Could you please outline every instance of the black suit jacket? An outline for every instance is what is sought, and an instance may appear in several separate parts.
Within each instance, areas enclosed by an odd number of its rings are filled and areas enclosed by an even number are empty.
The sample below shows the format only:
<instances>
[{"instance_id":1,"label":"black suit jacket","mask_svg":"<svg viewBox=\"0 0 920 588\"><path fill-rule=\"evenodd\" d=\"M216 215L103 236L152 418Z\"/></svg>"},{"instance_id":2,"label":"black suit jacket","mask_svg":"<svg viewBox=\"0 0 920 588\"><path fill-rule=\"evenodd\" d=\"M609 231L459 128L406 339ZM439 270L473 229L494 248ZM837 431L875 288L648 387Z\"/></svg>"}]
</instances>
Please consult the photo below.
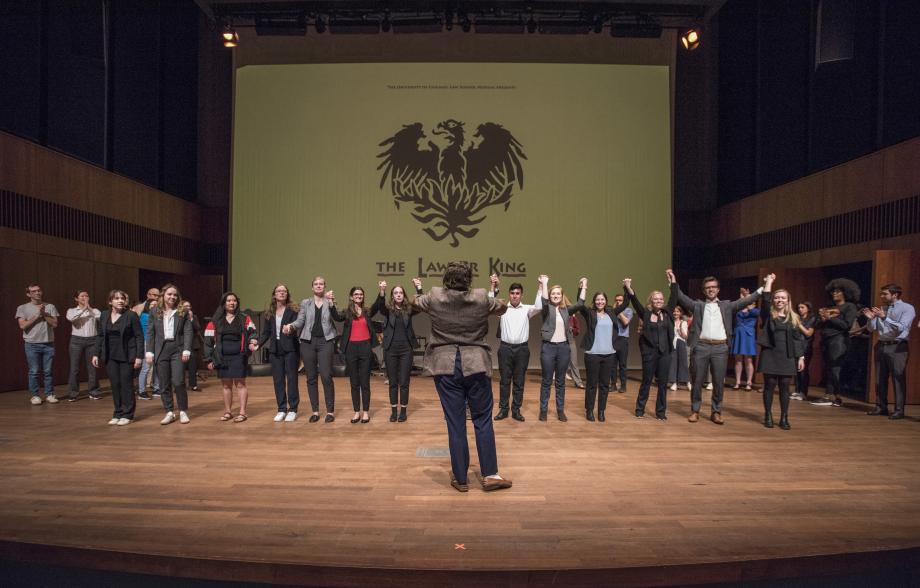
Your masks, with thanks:
<instances>
[{"instance_id":1,"label":"black suit jacket","mask_svg":"<svg viewBox=\"0 0 920 588\"><path fill-rule=\"evenodd\" d=\"M296 352L299 350L298 338L296 332L292 335L281 334L280 338L276 338L276 323L274 314L267 317L263 316L262 332L258 340L259 348L264 347L267 341L269 352L275 354L279 355L283 353ZM298 312L289 308L285 308L282 316L281 327L294 322L297 318Z\"/></svg>"},{"instance_id":2,"label":"black suit jacket","mask_svg":"<svg viewBox=\"0 0 920 588\"><path fill-rule=\"evenodd\" d=\"M593 347L597 325L597 311L586 307L584 300L579 299L574 307L574 311L581 314L584 318L586 323L586 331L582 343L582 347L585 352L590 351ZM629 306L629 301L628 297L624 297L624 301L619 306L613 307L608 306L605 310L610 317L613 323L612 339L611 344L618 336L620 322L616 319L618 315Z\"/></svg>"},{"instance_id":3,"label":"black suit jacket","mask_svg":"<svg viewBox=\"0 0 920 588\"><path fill-rule=\"evenodd\" d=\"M662 312L660 329L664 329L665 337L660 337L657 343L651 340L648 326L650 322L650 317L652 313L634 294L630 294L624 286L624 294L630 301L644 325L639 341L641 351L656 349L663 354L671 353L675 326L673 318L673 311L677 304L677 298L673 289L666 305Z\"/></svg>"},{"instance_id":4,"label":"black suit jacket","mask_svg":"<svg viewBox=\"0 0 920 588\"><path fill-rule=\"evenodd\" d=\"M414 349L418 348L419 344L413 328L412 317L419 312L415 307L407 304L408 312L400 313L391 313L387 306L383 295L379 295L371 309L369 315L373 316L375 311L384 316L385 320L383 327L383 347L386 351L391 347L396 325L396 321L402 319L409 341L409 345Z\"/></svg>"},{"instance_id":5,"label":"black suit jacket","mask_svg":"<svg viewBox=\"0 0 920 588\"><path fill-rule=\"evenodd\" d=\"M339 314L333 313L333 320L344 320L344 324L342 334L339 340L340 353L344 354L346 352L349 342L352 326L352 314L347 310ZM380 309L382 297L378 298L371 307L364 315L370 335L371 348L377 346L377 340L371 319Z\"/></svg>"},{"instance_id":6,"label":"black suit jacket","mask_svg":"<svg viewBox=\"0 0 920 588\"><path fill-rule=\"evenodd\" d=\"M120 334L120 345L128 362L134 363L135 359L144 358L145 350L144 335L138 315L133 310L125 310L122 319L117 322L116 326ZM104 310L101 314L97 331L94 355L99 358L100 364L104 364L108 359L110 354L107 329L111 319L111 310Z\"/></svg>"}]
</instances>

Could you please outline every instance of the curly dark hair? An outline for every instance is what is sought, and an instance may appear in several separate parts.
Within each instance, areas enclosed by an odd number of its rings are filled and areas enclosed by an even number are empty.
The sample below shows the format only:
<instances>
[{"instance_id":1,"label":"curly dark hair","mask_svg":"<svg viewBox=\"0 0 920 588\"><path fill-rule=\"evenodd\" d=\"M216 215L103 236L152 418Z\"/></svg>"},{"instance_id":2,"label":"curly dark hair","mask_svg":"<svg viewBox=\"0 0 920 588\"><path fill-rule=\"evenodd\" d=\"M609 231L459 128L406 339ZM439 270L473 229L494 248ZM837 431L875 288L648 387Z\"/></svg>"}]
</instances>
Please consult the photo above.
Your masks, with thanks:
<instances>
[{"instance_id":1,"label":"curly dark hair","mask_svg":"<svg viewBox=\"0 0 920 588\"><path fill-rule=\"evenodd\" d=\"M844 298L847 302L855 303L859 301L861 294L860 287L852 280L844 278L838 278L830 281L825 287L826 293L830 296L834 290L840 290L843 292Z\"/></svg>"},{"instance_id":2,"label":"curly dark hair","mask_svg":"<svg viewBox=\"0 0 920 588\"><path fill-rule=\"evenodd\" d=\"M472 269L469 263L462 261L450 261L448 265L443 277L443 284L445 288L452 290L467 291L470 289L472 281Z\"/></svg>"}]
</instances>

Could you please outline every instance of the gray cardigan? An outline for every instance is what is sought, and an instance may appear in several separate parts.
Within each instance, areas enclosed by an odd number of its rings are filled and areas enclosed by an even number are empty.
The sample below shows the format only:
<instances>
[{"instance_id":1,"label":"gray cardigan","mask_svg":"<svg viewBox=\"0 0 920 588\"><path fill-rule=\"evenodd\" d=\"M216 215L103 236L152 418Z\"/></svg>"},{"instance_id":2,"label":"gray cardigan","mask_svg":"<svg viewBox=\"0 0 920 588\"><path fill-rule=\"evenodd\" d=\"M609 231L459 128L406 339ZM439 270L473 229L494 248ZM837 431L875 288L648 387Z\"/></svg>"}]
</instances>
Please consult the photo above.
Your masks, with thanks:
<instances>
[{"instance_id":1,"label":"gray cardigan","mask_svg":"<svg viewBox=\"0 0 920 588\"><path fill-rule=\"evenodd\" d=\"M298 315L295 321L291 323L292 327L299 332L300 339L306 341L310 341L312 337L312 331L315 319L316 307L313 297L301 301ZM327 312L322 313L322 326L325 340L329 341L334 340L337 335L337 332L333 324L333 318L340 316L334 304L330 303L329 299L323 299L323 305Z\"/></svg>"}]
</instances>

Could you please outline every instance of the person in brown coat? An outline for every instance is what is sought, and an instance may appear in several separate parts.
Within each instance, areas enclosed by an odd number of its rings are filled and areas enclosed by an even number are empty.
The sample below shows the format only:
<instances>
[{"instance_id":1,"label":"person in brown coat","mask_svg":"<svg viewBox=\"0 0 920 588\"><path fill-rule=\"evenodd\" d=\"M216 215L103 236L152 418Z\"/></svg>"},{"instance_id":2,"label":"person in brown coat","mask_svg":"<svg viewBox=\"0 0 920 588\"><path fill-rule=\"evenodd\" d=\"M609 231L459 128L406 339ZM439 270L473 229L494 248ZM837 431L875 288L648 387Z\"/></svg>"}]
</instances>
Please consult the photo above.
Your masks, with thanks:
<instances>
[{"instance_id":1,"label":"person in brown coat","mask_svg":"<svg viewBox=\"0 0 920 588\"><path fill-rule=\"evenodd\" d=\"M491 360L490 349L484 338L488 332L488 319L490 315L502 315L508 307L504 301L488 297L485 289L471 290L472 268L465 262L449 262L443 278L443 287L433 287L427 295L423 292L420 278L412 280L417 291L412 306L431 316L431 333L424 357L424 369L426 374L433 376L447 424L452 471L450 484L460 492L468 491L469 450L466 432L466 409L468 405L472 417L480 466L482 488L487 491L510 488L513 483L499 475L492 417L493 397L491 385Z\"/></svg>"}]
</instances>

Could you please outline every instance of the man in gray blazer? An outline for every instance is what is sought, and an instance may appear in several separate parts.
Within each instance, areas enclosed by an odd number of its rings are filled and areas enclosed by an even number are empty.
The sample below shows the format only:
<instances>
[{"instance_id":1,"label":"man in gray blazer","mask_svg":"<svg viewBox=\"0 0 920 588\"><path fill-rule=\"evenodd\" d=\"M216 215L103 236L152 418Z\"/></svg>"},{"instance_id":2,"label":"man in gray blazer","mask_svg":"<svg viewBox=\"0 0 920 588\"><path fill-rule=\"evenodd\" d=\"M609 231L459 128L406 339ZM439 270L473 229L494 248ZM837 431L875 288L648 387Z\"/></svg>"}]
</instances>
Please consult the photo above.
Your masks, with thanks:
<instances>
[{"instance_id":1,"label":"man in gray blazer","mask_svg":"<svg viewBox=\"0 0 920 588\"><path fill-rule=\"evenodd\" d=\"M666 273L670 286L672 296L676 296L679 305L693 314L693 320L689 334L688 345L694 370L691 392L691 413L687 420L694 423L698 421L702 398L702 389L704 385L707 371L711 370L713 386L710 421L721 426L724 422L721 414L725 377L729 348L728 343L731 339L734 315L741 309L755 302L760 298L763 288L748 296L732 302L719 300L719 281L714 277L710 276L703 279L702 289L706 300L693 300L681 291L673 271L669 268Z\"/></svg>"},{"instance_id":2,"label":"man in gray blazer","mask_svg":"<svg viewBox=\"0 0 920 588\"><path fill-rule=\"evenodd\" d=\"M433 376L447 424L452 468L451 485L460 492L468 492L469 451L466 432L466 407L469 406L473 422L482 479L481 484L484 490L489 491L512 487L511 481L499 476L492 418L493 397L491 385L491 351L485 340L488 330L489 315L503 315L508 307L504 301L489 297L485 289L471 290L472 272L470 265L465 262L449 262L443 278L444 287L432 287L430 294L423 294L420 278L413 279L417 294L412 302L415 308L431 316L431 335L425 352L424 367L425 373Z\"/></svg>"}]
</instances>

